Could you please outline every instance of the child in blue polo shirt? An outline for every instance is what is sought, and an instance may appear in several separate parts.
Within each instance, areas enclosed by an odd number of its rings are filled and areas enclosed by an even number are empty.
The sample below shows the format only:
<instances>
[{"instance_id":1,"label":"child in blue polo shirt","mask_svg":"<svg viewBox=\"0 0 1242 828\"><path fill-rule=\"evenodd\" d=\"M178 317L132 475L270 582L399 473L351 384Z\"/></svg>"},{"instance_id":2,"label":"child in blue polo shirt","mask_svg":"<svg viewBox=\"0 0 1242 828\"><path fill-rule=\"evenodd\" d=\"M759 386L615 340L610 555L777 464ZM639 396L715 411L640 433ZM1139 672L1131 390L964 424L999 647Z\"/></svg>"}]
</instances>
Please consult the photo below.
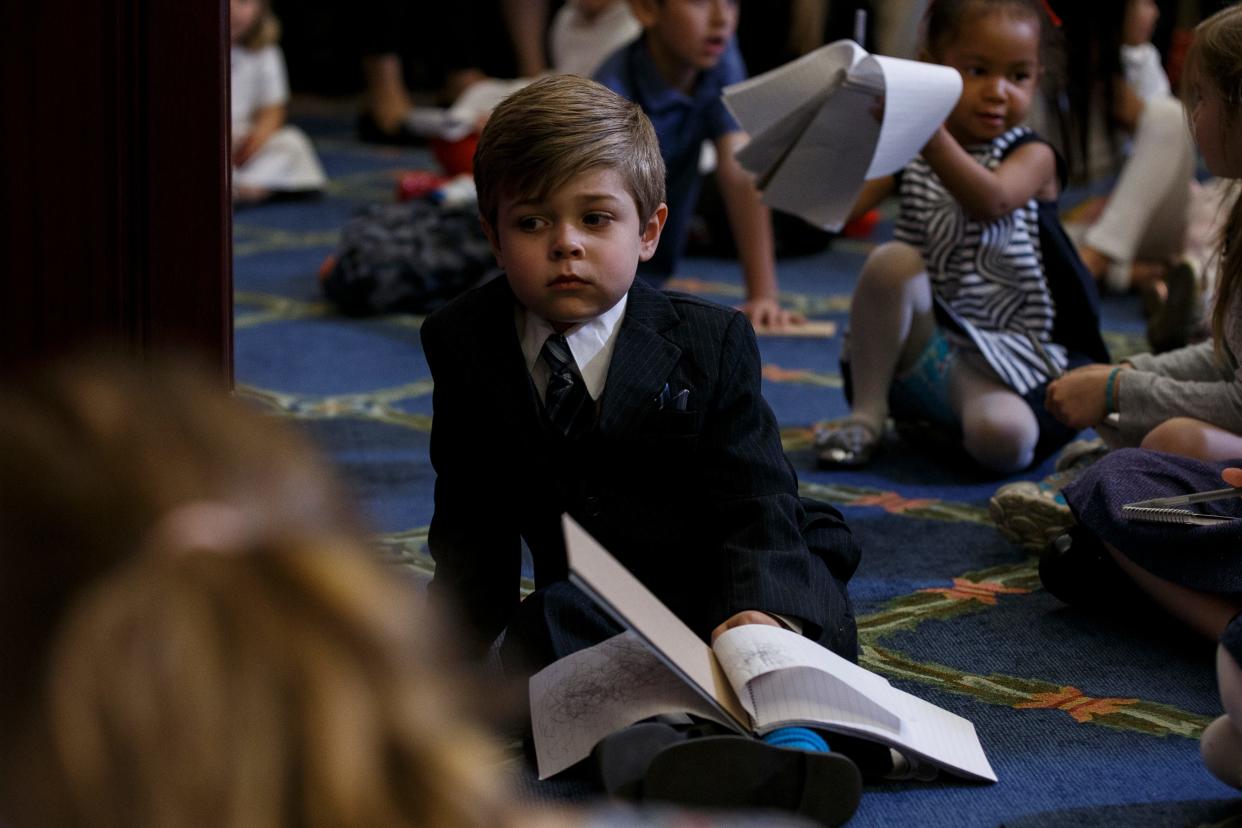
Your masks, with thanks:
<instances>
[{"instance_id":1,"label":"child in blue polo shirt","mask_svg":"<svg viewBox=\"0 0 1242 828\"><path fill-rule=\"evenodd\" d=\"M747 297L742 309L757 327L803 322L801 316L779 307L771 218L751 177L733 157L747 137L720 100L723 87L746 79L746 71L734 38L738 17L737 0L631 0L631 7L645 34L613 55L596 71L595 80L639 104L655 126L666 169L668 216L660 248L638 273L648 281L661 281L673 274L685 244L700 185L699 160L702 142L712 140L717 150L717 178L742 265Z\"/></svg>"}]
</instances>

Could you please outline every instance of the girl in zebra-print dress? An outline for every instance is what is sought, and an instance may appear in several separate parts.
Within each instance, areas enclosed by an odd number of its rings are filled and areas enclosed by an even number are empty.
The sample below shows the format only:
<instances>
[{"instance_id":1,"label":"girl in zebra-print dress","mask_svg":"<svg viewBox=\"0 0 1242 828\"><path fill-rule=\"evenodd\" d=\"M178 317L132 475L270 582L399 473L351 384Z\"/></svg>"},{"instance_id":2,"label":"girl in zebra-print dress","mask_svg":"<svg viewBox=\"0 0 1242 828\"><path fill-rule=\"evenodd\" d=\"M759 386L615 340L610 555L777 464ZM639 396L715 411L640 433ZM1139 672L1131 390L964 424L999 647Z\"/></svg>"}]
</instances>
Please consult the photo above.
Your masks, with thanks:
<instances>
[{"instance_id":1,"label":"girl in zebra-print dress","mask_svg":"<svg viewBox=\"0 0 1242 828\"><path fill-rule=\"evenodd\" d=\"M960 71L964 88L959 102L916 159L896 176L868 182L855 209L860 213L891 192L901 197L895 241L876 248L865 264L851 304L849 354L842 362L853 409L850 417L821 431L816 439L822 467L855 467L865 463L879 444L888 417L926 421L960 443L976 462L1000 473L1023 469L1073 435L1048 415L1042 404L1046 382L1091 354L1103 353L1091 284L1054 215L1061 174L1055 151L1018 123L1025 117L1041 73L1041 48L1047 12L1034 0L938 0L929 16L927 55ZM1084 315L1071 326L1058 316L1064 311ZM1071 302L1057 296L1063 282L1074 292Z\"/></svg>"}]
</instances>

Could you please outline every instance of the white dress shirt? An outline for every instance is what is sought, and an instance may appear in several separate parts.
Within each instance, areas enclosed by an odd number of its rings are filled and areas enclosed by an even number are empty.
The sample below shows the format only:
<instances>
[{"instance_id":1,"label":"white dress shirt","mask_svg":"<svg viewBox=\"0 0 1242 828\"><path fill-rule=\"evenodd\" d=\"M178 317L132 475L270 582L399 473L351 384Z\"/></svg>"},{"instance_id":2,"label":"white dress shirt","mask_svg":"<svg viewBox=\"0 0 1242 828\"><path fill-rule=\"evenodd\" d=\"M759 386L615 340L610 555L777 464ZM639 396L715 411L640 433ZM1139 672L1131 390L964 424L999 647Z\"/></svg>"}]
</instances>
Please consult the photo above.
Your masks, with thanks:
<instances>
[{"instance_id":1,"label":"white dress shirt","mask_svg":"<svg viewBox=\"0 0 1242 828\"><path fill-rule=\"evenodd\" d=\"M613 307L596 318L580 324L564 334L592 401L598 401L603 392L617 337L624 315L628 297L628 293ZM514 317L526 364L541 400L545 398L549 374L549 367L539 356L547 337L556 332L548 322L519 305ZM773 613L764 613L780 621L782 626L802 634L802 620Z\"/></svg>"},{"instance_id":2,"label":"white dress shirt","mask_svg":"<svg viewBox=\"0 0 1242 828\"><path fill-rule=\"evenodd\" d=\"M628 293L614 306L602 314L571 329L564 334L580 374L593 401L598 401L603 392L616 341L625 312L628 298ZM556 332L548 322L519 305L515 315L519 339L527 366L541 400L545 397L549 374L549 367L539 356L547 337Z\"/></svg>"}]
</instances>

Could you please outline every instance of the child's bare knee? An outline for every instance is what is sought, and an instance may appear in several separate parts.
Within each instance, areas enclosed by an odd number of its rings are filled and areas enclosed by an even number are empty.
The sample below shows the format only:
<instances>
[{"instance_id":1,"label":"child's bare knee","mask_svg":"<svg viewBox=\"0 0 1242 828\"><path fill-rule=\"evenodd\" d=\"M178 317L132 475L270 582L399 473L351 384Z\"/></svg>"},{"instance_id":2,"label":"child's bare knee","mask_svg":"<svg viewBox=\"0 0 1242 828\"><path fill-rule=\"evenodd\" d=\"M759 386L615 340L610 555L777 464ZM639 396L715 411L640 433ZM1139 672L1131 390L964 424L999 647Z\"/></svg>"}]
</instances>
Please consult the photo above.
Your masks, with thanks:
<instances>
[{"instance_id":1,"label":"child's bare knee","mask_svg":"<svg viewBox=\"0 0 1242 828\"><path fill-rule=\"evenodd\" d=\"M1038 435L1038 426L1021 418L994 416L982 414L963 422L963 445L969 455L981 465L993 471L1007 473L1024 469L1032 463Z\"/></svg>"},{"instance_id":2,"label":"child's bare knee","mask_svg":"<svg viewBox=\"0 0 1242 828\"><path fill-rule=\"evenodd\" d=\"M859 286L872 285L886 289L902 284L923 273L926 268L922 257L918 249L904 242L890 241L876 247L868 256L860 276Z\"/></svg>"},{"instance_id":3,"label":"child's bare knee","mask_svg":"<svg viewBox=\"0 0 1242 828\"><path fill-rule=\"evenodd\" d=\"M1152 429L1141 441L1141 448L1191 457L1202 457L1205 447L1205 441L1203 432L1198 421L1190 418L1178 417L1166 421Z\"/></svg>"}]
</instances>

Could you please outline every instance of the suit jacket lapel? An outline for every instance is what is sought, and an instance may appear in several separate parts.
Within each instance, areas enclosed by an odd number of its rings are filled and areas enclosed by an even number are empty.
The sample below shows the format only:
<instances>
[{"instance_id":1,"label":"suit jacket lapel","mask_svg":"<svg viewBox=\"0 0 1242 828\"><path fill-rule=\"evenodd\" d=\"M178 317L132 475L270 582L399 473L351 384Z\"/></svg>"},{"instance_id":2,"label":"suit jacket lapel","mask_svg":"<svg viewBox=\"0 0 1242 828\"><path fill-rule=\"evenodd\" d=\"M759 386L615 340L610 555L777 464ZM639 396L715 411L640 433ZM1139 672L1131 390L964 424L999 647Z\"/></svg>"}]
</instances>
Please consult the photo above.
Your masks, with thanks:
<instances>
[{"instance_id":1,"label":"suit jacket lapel","mask_svg":"<svg viewBox=\"0 0 1242 828\"><path fill-rule=\"evenodd\" d=\"M680 322L680 318L669 300L660 292L637 281L630 290L628 303L611 362L602 400L599 424L600 431L610 432L626 429L658 395L681 355L681 349L662 333Z\"/></svg>"},{"instance_id":2,"label":"suit jacket lapel","mask_svg":"<svg viewBox=\"0 0 1242 828\"><path fill-rule=\"evenodd\" d=\"M481 349L480 353L501 355L493 364L480 366L485 372L492 374L492 380L499 392L500 399L511 401L517 408L512 413L517 424L525 430L536 430L540 427L538 402L518 339L515 321L516 300L505 278L501 276L479 289L487 291L487 315L477 334L491 340L487 347ZM497 411L497 416L504 416L504 412Z\"/></svg>"}]
</instances>

